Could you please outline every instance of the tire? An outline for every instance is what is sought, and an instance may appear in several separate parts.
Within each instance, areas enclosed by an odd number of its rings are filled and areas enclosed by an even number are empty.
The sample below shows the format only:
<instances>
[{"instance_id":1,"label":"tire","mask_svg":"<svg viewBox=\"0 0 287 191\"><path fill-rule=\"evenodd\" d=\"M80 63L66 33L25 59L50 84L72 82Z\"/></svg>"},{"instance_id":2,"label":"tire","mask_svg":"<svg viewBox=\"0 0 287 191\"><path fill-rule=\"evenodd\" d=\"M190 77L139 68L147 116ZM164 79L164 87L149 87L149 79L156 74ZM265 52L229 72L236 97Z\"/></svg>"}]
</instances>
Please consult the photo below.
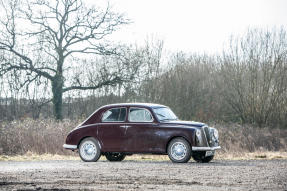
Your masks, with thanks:
<instances>
[{"instance_id":1,"label":"tire","mask_svg":"<svg viewBox=\"0 0 287 191\"><path fill-rule=\"evenodd\" d=\"M100 147L98 142L95 138L89 137L81 141L80 145L79 146L79 155L82 160L86 162L95 162L100 158L101 154Z\"/></svg>"},{"instance_id":2,"label":"tire","mask_svg":"<svg viewBox=\"0 0 287 191\"><path fill-rule=\"evenodd\" d=\"M201 163L207 163L211 161L212 159L213 161L214 155L205 157L206 152L204 151L196 151L198 152L194 152L192 156L195 161Z\"/></svg>"},{"instance_id":3,"label":"tire","mask_svg":"<svg viewBox=\"0 0 287 191\"><path fill-rule=\"evenodd\" d=\"M183 138L175 138L171 140L168 146L168 155L171 161L175 163L185 163L189 161L191 157L191 147L189 143Z\"/></svg>"},{"instance_id":4,"label":"tire","mask_svg":"<svg viewBox=\"0 0 287 191\"><path fill-rule=\"evenodd\" d=\"M119 161L125 160L123 159L127 156L125 154L121 153L112 152L112 153L110 152L105 154L106 159L112 162Z\"/></svg>"}]
</instances>

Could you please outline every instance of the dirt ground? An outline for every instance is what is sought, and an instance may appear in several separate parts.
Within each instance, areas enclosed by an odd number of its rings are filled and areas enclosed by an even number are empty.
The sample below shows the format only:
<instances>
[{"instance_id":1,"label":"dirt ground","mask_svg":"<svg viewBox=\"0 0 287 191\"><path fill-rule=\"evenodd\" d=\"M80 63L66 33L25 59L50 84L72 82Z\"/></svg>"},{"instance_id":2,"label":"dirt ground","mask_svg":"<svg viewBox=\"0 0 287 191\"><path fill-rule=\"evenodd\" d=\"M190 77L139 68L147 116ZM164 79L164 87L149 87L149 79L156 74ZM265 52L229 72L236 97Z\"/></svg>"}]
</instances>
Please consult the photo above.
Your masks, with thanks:
<instances>
[{"instance_id":1,"label":"dirt ground","mask_svg":"<svg viewBox=\"0 0 287 191\"><path fill-rule=\"evenodd\" d=\"M94 163L85 163L79 160L51 161L22 161L24 162L6 161L0 162L0 190L99 190L199 190L278 190L287 190L287 160L277 159L275 160L215 160L207 164L202 164L191 161L185 164L175 164L168 161L130 161L115 162L101 161Z\"/></svg>"}]
</instances>

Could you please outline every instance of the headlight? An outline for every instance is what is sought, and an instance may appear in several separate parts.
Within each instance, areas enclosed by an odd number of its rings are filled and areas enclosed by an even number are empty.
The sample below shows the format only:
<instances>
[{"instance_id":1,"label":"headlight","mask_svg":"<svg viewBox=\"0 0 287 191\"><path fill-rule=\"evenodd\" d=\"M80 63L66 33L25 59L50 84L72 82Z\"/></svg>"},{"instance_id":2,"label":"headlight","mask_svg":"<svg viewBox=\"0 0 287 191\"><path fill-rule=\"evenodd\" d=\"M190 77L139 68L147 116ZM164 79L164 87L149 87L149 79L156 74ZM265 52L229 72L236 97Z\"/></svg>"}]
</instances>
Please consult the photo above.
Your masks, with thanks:
<instances>
[{"instance_id":1,"label":"headlight","mask_svg":"<svg viewBox=\"0 0 287 191\"><path fill-rule=\"evenodd\" d=\"M219 136L219 134L217 130L215 129L214 128L213 133L214 137L218 140Z\"/></svg>"}]
</instances>

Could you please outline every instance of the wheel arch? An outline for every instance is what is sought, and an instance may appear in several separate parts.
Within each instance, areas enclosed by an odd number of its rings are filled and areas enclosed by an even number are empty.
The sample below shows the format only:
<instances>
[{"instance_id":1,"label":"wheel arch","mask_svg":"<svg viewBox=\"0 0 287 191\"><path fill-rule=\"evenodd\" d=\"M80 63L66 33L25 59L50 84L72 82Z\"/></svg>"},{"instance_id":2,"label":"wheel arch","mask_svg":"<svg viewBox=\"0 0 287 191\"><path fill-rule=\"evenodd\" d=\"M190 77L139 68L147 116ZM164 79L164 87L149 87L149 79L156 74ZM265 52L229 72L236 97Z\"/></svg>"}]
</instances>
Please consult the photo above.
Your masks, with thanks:
<instances>
[{"instance_id":1,"label":"wheel arch","mask_svg":"<svg viewBox=\"0 0 287 191\"><path fill-rule=\"evenodd\" d=\"M173 136L169 138L166 144L165 149L166 154L168 151L168 147L171 141L176 138L182 138L187 141L190 146L191 149L192 147L191 143L185 136L179 135L181 136Z\"/></svg>"},{"instance_id":2,"label":"wheel arch","mask_svg":"<svg viewBox=\"0 0 287 191\"><path fill-rule=\"evenodd\" d=\"M83 137L79 140L77 145L77 149L79 149L79 147L82 141L87 138L94 138L98 143L101 150L102 146L100 142L96 137L90 136L85 136Z\"/></svg>"}]
</instances>

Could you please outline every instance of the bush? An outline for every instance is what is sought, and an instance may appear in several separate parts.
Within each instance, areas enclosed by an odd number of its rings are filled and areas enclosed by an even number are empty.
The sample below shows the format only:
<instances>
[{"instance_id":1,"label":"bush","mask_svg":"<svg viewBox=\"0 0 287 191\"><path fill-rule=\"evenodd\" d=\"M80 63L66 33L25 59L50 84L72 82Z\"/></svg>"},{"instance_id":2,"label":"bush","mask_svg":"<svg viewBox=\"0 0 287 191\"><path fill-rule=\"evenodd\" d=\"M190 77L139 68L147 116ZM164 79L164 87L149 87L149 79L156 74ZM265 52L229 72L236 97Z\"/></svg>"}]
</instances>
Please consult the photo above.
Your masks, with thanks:
<instances>
[{"instance_id":1,"label":"bush","mask_svg":"<svg viewBox=\"0 0 287 191\"><path fill-rule=\"evenodd\" d=\"M38 120L26 119L22 120L0 123L0 154L6 154L10 155L19 154L23 154L29 151L39 154L47 153L56 154L66 154L71 153L62 148L62 146L69 131L76 127L80 122L75 120L65 120L58 122L52 119L42 119Z\"/></svg>"}]
</instances>

